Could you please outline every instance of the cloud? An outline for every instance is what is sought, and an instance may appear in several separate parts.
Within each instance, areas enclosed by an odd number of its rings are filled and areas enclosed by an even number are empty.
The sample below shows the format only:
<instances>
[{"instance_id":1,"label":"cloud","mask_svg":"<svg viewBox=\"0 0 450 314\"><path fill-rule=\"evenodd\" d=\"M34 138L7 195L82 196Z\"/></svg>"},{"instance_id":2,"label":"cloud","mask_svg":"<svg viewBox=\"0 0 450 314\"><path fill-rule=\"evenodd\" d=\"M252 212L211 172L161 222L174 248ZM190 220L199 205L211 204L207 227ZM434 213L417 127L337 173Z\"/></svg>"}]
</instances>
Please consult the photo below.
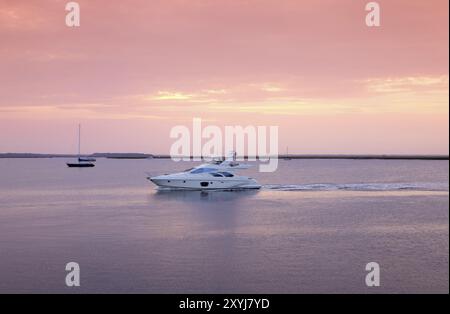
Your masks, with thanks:
<instances>
[{"instance_id":1,"label":"cloud","mask_svg":"<svg viewBox=\"0 0 450 314\"><path fill-rule=\"evenodd\" d=\"M156 95L144 98L147 100L186 100L190 99L194 97L194 95L190 94L185 94L181 92L180 92L159 91L158 91Z\"/></svg>"},{"instance_id":2,"label":"cloud","mask_svg":"<svg viewBox=\"0 0 450 314\"><path fill-rule=\"evenodd\" d=\"M158 112L171 112L191 115L197 112L208 113L227 113L231 114L250 113L265 115L301 115L305 114L324 115L363 113L413 112L422 113L448 112L448 74L437 76L418 76L375 78L347 81L343 85L348 92L330 96L326 86L319 89L314 85L307 85L303 78L290 78L284 82L251 82L234 85L227 84L222 87L209 88L185 90L160 91L144 96L135 97L137 106L149 106Z\"/></svg>"},{"instance_id":3,"label":"cloud","mask_svg":"<svg viewBox=\"0 0 450 314\"><path fill-rule=\"evenodd\" d=\"M263 83L260 87L260 88L262 91L274 93L279 92L285 91L286 89L275 84L267 83Z\"/></svg>"},{"instance_id":4,"label":"cloud","mask_svg":"<svg viewBox=\"0 0 450 314\"><path fill-rule=\"evenodd\" d=\"M414 92L435 91L441 91L448 90L449 84L449 79L448 75L441 75L439 76L414 76L390 78L377 78L365 80L366 85L369 92L382 93Z\"/></svg>"}]
</instances>

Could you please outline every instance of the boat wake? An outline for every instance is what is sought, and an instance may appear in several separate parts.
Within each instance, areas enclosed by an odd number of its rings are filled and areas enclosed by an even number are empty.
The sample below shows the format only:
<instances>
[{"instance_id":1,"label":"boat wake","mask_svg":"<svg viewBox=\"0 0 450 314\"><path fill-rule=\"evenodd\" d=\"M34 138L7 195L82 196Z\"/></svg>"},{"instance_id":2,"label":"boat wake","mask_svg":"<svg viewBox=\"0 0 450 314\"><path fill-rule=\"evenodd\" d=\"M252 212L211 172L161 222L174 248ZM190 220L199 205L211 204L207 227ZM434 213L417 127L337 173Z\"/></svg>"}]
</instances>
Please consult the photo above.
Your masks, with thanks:
<instances>
[{"instance_id":1,"label":"boat wake","mask_svg":"<svg viewBox=\"0 0 450 314\"><path fill-rule=\"evenodd\" d=\"M283 191L336 191L340 190L355 191L399 191L403 190L416 191L449 191L449 183L365 183L343 184L331 184L325 183L323 184L290 184L286 185L280 184L273 184L263 185L263 189Z\"/></svg>"}]
</instances>

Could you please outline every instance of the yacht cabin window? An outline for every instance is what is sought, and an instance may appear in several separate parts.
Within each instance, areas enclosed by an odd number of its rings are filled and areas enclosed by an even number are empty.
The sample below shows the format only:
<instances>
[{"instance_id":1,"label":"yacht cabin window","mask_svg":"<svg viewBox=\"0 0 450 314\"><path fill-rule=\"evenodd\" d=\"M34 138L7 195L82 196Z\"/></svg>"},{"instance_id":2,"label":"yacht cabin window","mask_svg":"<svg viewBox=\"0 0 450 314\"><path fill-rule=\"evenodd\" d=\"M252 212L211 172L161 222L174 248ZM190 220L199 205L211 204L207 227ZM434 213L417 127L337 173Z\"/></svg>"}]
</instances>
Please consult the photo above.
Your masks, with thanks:
<instances>
[{"instance_id":1,"label":"yacht cabin window","mask_svg":"<svg viewBox=\"0 0 450 314\"><path fill-rule=\"evenodd\" d=\"M232 173L226 172L218 172L221 174L226 177L233 177L234 175Z\"/></svg>"}]
</instances>

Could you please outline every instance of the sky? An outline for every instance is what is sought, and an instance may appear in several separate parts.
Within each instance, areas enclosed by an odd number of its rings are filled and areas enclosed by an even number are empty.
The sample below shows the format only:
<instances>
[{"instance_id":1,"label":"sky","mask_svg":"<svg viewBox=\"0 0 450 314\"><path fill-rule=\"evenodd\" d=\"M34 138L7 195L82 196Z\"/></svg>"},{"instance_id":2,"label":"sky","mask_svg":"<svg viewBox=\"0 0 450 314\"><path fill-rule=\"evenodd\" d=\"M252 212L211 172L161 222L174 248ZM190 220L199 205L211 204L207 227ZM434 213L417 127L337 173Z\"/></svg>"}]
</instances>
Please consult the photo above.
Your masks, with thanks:
<instances>
[{"instance_id":1,"label":"sky","mask_svg":"<svg viewBox=\"0 0 450 314\"><path fill-rule=\"evenodd\" d=\"M82 153L107 152L136 152L168 154L174 140L169 137L171 128L181 124L191 128L193 117L201 118L204 125L279 126L279 151L302 154L449 154L449 46L449 0L379 0L381 27L367 27L366 22L365 0L131 0L80 0L80 27L66 27L66 0L0 0L0 152L73 153L77 151L77 124L82 123Z\"/></svg>"}]
</instances>

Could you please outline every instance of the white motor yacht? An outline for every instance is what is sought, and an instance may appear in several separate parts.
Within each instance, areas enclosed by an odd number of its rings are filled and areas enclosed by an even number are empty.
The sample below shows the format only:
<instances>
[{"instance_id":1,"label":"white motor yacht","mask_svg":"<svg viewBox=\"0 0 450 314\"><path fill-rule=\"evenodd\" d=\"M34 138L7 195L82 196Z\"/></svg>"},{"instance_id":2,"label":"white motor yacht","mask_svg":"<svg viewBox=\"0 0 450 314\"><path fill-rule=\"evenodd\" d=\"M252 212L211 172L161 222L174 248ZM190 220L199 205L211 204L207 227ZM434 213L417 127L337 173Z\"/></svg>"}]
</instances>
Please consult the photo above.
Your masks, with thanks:
<instances>
[{"instance_id":1,"label":"white motor yacht","mask_svg":"<svg viewBox=\"0 0 450 314\"><path fill-rule=\"evenodd\" d=\"M241 169L246 169L250 167L250 165L240 164L235 161L235 153L233 156L224 160L216 160L178 173L161 175L147 178L159 187L173 189L200 190L229 190L252 189L258 189L262 187L255 179L245 176L236 175L235 171Z\"/></svg>"}]
</instances>

